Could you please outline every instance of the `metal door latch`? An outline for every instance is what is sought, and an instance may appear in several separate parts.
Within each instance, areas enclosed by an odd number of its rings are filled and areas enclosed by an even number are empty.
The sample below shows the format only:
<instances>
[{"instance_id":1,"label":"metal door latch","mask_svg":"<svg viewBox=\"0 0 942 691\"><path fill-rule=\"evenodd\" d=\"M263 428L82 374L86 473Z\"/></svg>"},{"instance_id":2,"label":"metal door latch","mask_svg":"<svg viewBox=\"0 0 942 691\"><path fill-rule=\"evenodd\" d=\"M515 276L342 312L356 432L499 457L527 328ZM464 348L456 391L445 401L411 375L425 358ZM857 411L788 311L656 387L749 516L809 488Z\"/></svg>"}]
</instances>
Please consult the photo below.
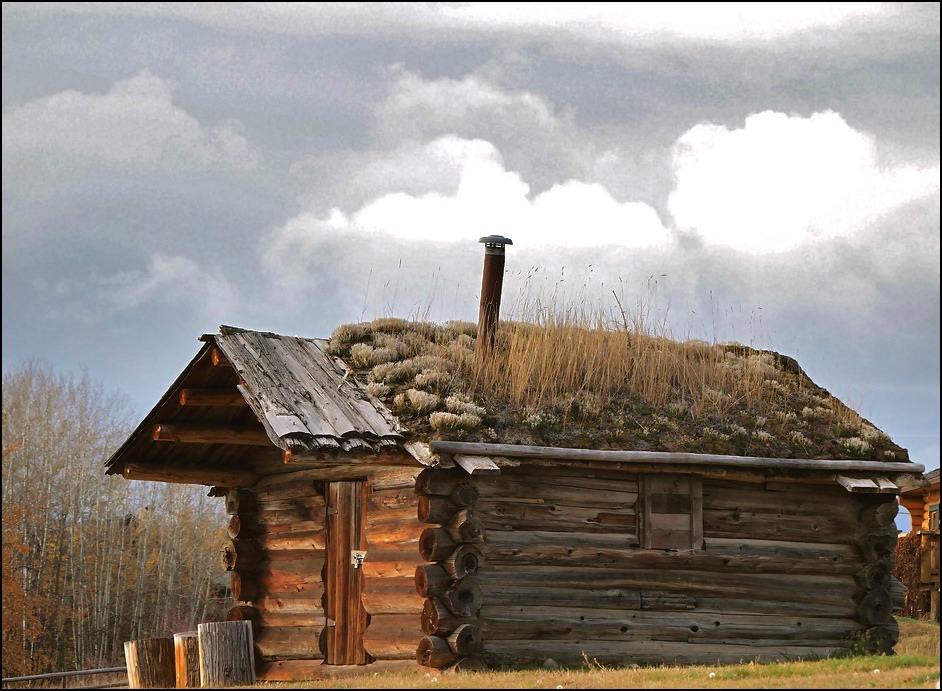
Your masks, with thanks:
<instances>
[{"instance_id":1,"label":"metal door latch","mask_svg":"<svg viewBox=\"0 0 942 691\"><path fill-rule=\"evenodd\" d=\"M360 550L351 550L351 563L355 569L359 569L365 560L367 552Z\"/></svg>"}]
</instances>

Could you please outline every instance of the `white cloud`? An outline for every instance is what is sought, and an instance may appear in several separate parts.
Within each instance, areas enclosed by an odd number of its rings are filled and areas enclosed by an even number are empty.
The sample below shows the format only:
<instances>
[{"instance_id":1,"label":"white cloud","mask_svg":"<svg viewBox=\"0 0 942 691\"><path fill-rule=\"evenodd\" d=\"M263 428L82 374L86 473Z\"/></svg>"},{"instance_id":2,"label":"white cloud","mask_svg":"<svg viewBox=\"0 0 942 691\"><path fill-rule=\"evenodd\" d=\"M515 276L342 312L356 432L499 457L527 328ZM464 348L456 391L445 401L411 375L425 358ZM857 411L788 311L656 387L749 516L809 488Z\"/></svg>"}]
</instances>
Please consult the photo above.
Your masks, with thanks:
<instances>
[{"instance_id":1,"label":"white cloud","mask_svg":"<svg viewBox=\"0 0 942 691\"><path fill-rule=\"evenodd\" d=\"M807 118L768 111L748 116L742 129L734 129L708 124L697 125L678 139L674 151L676 186L669 199L669 209L679 228L696 232L708 243L731 246L747 252L786 251L815 241L849 237L907 203L939 193L939 165L884 165L872 137L849 126L837 112L816 113Z\"/></svg>"},{"instance_id":2,"label":"white cloud","mask_svg":"<svg viewBox=\"0 0 942 691\"><path fill-rule=\"evenodd\" d=\"M593 167L597 153L593 136L577 127L571 112L559 112L549 100L529 91L504 88L481 74L469 74L460 79L442 78L428 79L399 67L391 69L388 97L375 109L376 135L384 144L396 146L408 141L425 141L451 134L466 139L482 139L494 144L511 167L522 174L537 189L546 189L550 184L572 177L581 177Z\"/></svg>"},{"instance_id":3,"label":"white cloud","mask_svg":"<svg viewBox=\"0 0 942 691\"><path fill-rule=\"evenodd\" d=\"M688 2L589 3L557 2L523 3L474 2L462 3L135 3L8 3L14 6L6 11L105 13L149 17L171 17L237 31L309 35L339 34L370 35L379 33L423 37L433 30L437 36L450 38L510 35L541 38L551 36L636 45L640 40L709 41L738 43L746 39L766 41L804 35L817 30L853 32L898 21L908 8L893 3L729 2L700 3Z\"/></svg>"},{"instance_id":4,"label":"white cloud","mask_svg":"<svg viewBox=\"0 0 942 691\"><path fill-rule=\"evenodd\" d=\"M568 247L603 246L632 247L664 246L672 239L653 209L642 203L618 203L603 186L571 179L531 198L529 185L517 173L507 169L497 149L489 142L448 137L433 142L421 152L439 163L447 151L451 164L459 169L459 182L453 192L432 191L422 194L394 191L378 197L348 215L335 208L328 216L314 212L303 213L272 232L265 242L264 264L269 273L289 282L309 271L309 263L320 260L320 251L327 239L342 235L381 237L410 241L453 242L475 242L484 235L501 234L512 238L516 246L539 248L547 246ZM422 168L421 158L414 167Z\"/></svg>"},{"instance_id":5,"label":"white cloud","mask_svg":"<svg viewBox=\"0 0 942 691\"><path fill-rule=\"evenodd\" d=\"M14 153L61 157L65 159L87 159L121 165L165 163L175 167L194 168L222 165L240 170L250 170L257 165L258 154L240 132L238 123L228 121L208 130L184 110L173 104L171 84L143 70L135 76L118 82L105 94L89 94L70 90L44 97L5 111L2 118L4 156Z\"/></svg>"},{"instance_id":6,"label":"white cloud","mask_svg":"<svg viewBox=\"0 0 942 691\"><path fill-rule=\"evenodd\" d=\"M739 42L745 38L772 40L823 28L827 29L857 24L893 13L879 3L823 3L669 2L610 3L606 2L564 3L542 2L538 3L462 3L442 8L443 13L477 24L518 29L554 28L589 38L613 39L618 38L663 39L674 38Z\"/></svg>"}]
</instances>

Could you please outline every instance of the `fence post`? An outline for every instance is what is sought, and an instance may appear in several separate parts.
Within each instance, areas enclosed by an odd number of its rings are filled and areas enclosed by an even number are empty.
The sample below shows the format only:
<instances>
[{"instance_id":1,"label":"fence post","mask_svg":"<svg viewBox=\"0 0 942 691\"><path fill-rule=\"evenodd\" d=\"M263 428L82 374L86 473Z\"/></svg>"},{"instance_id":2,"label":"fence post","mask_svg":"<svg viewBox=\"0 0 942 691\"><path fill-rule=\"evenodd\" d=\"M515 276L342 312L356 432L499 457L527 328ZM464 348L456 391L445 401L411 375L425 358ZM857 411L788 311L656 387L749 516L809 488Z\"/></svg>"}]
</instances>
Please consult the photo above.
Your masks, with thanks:
<instances>
[{"instance_id":1,"label":"fence post","mask_svg":"<svg viewBox=\"0 0 942 691\"><path fill-rule=\"evenodd\" d=\"M173 638L153 638L125 642L124 646L129 684L130 689L175 688L174 649Z\"/></svg>"},{"instance_id":2,"label":"fence post","mask_svg":"<svg viewBox=\"0 0 942 691\"><path fill-rule=\"evenodd\" d=\"M240 621L210 622L198 624L198 634L200 681L202 687L220 687L236 685L252 685L256 682L253 640L251 622L244 620Z\"/></svg>"},{"instance_id":3,"label":"fence post","mask_svg":"<svg viewBox=\"0 0 942 691\"><path fill-rule=\"evenodd\" d=\"M199 651L197 631L174 633L176 688L200 688Z\"/></svg>"}]
</instances>

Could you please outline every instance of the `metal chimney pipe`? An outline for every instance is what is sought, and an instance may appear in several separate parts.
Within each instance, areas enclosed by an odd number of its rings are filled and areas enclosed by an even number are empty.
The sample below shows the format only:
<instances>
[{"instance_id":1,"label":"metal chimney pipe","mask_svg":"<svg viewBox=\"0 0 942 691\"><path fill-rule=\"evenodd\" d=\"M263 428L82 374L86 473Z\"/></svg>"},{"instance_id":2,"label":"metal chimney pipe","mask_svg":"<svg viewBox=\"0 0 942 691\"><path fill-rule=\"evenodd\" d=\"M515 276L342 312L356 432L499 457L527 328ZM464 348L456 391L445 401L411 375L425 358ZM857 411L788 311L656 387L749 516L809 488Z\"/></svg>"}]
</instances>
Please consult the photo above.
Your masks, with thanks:
<instances>
[{"instance_id":1,"label":"metal chimney pipe","mask_svg":"<svg viewBox=\"0 0 942 691\"><path fill-rule=\"evenodd\" d=\"M480 360L494 347L500 304L505 261L505 246L514 244L511 239L496 234L480 238L479 242L485 244L485 252L477 336L476 347L476 357Z\"/></svg>"}]
</instances>

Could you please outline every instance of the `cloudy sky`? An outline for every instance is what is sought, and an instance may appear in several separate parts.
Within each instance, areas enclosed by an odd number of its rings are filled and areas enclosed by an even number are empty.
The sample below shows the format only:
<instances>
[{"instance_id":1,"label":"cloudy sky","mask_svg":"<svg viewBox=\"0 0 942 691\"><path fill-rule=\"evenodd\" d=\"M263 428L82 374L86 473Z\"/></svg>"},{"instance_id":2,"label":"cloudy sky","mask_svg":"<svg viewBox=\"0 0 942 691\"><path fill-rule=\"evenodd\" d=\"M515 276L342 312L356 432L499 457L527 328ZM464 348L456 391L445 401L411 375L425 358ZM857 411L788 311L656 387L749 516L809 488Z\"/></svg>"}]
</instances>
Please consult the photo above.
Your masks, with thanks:
<instances>
[{"instance_id":1,"label":"cloudy sky","mask_svg":"<svg viewBox=\"0 0 942 691\"><path fill-rule=\"evenodd\" d=\"M939 467L939 3L17 3L2 3L3 372L35 359L65 373L87 373L111 391L125 393L143 418L199 348L198 337L225 325L326 338L338 324L389 315L436 321L477 319L485 234L509 236L502 316L530 317L543 309L609 314L619 303L657 331L681 340L736 341L793 355L815 381L869 418L928 469Z\"/></svg>"}]
</instances>

